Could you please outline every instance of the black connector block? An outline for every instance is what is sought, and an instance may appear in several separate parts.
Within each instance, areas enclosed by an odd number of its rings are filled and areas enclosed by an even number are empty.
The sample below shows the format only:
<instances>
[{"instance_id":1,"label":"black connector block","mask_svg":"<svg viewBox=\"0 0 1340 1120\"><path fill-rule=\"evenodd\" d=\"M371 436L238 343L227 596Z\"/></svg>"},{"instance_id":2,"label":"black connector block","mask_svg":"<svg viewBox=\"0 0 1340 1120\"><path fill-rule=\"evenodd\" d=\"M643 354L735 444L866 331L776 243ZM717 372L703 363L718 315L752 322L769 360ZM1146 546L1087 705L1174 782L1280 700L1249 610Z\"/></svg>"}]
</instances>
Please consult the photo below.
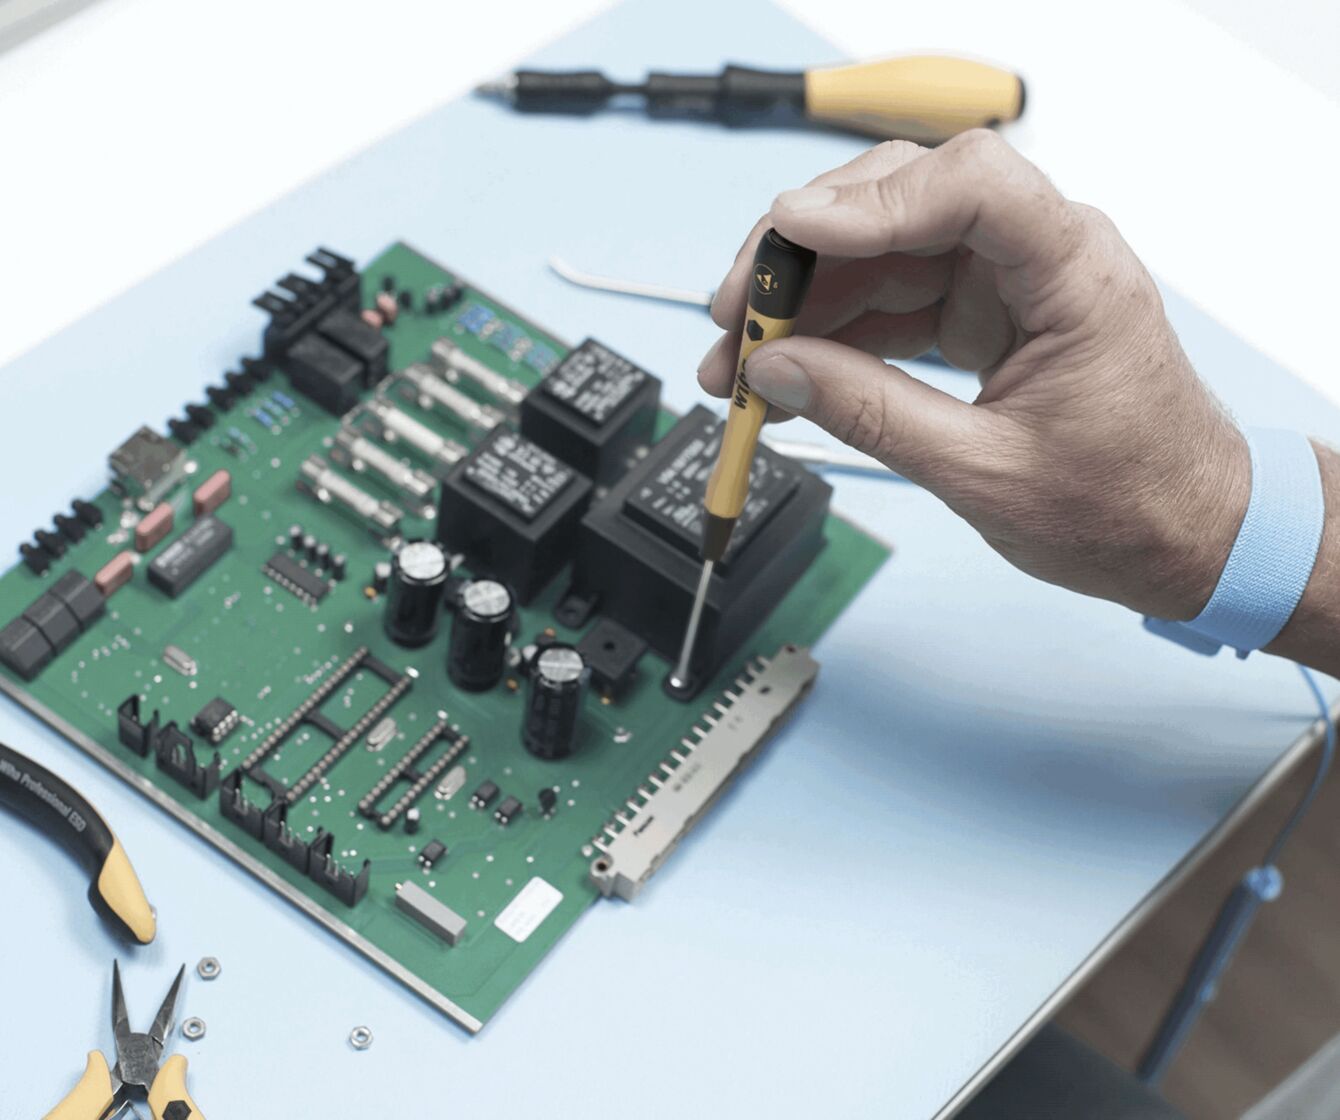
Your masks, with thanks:
<instances>
[{"instance_id":1,"label":"black connector block","mask_svg":"<svg viewBox=\"0 0 1340 1120\"><path fill-rule=\"evenodd\" d=\"M192 739L181 731L174 721L162 726L154 740L153 746L157 768L179 782L201 799L208 797L219 787L221 762L217 753L208 765L201 766L198 761Z\"/></svg>"},{"instance_id":2,"label":"black connector block","mask_svg":"<svg viewBox=\"0 0 1340 1120\"><path fill-rule=\"evenodd\" d=\"M350 260L321 248L306 259L322 271L319 281L289 273L274 285L278 290L263 294L252 302L270 314L272 320L263 333L264 362L284 370L295 390L337 416L355 406L363 389L378 384L388 373L389 344L379 331L364 321L359 314L361 303L361 276ZM244 358L244 370L252 372Z\"/></svg>"},{"instance_id":3,"label":"black connector block","mask_svg":"<svg viewBox=\"0 0 1340 1120\"><path fill-rule=\"evenodd\" d=\"M307 876L314 882L323 887L348 906L353 907L366 895L370 879L370 861L365 859L358 874L354 875L332 858L333 836L323 830L310 844L310 864Z\"/></svg>"},{"instance_id":4,"label":"black connector block","mask_svg":"<svg viewBox=\"0 0 1340 1120\"><path fill-rule=\"evenodd\" d=\"M156 708L147 724L141 720L140 699L139 694L132 694L118 707L118 737L120 742L141 757L147 757L158 735L160 714Z\"/></svg>"},{"instance_id":5,"label":"black connector block","mask_svg":"<svg viewBox=\"0 0 1340 1120\"><path fill-rule=\"evenodd\" d=\"M272 320L263 333L264 357L275 362L286 354L293 343L311 331L320 319L337 308L343 307L357 313L360 303L360 277L351 260L321 247L305 259L322 271L321 279L313 281L291 274L279 280L275 287L284 289L286 296L274 291L267 291L251 302L269 314Z\"/></svg>"}]
</instances>

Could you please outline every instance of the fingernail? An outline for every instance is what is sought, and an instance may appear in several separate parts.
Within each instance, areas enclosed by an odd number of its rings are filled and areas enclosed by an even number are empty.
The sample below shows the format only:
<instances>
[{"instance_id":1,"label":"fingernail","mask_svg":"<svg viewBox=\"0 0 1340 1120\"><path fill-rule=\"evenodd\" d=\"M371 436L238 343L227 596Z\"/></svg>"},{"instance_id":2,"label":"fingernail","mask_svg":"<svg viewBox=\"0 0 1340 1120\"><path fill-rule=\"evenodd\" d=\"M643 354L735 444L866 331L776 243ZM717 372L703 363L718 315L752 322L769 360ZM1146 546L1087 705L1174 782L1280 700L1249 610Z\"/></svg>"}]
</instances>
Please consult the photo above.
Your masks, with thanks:
<instances>
[{"instance_id":1,"label":"fingernail","mask_svg":"<svg viewBox=\"0 0 1340 1120\"><path fill-rule=\"evenodd\" d=\"M810 380L804 369L792 359L783 354L771 354L749 359L746 363L746 374L750 387L769 402L785 410L798 413L803 411L809 403L812 389Z\"/></svg>"},{"instance_id":2,"label":"fingernail","mask_svg":"<svg viewBox=\"0 0 1340 1120\"><path fill-rule=\"evenodd\" d=\"M837 191L831 187L821 186L789 190L777 195L776 204L793 212L805 212L824 208L833 204L837 197Z\"/></svg>"},{"instance_id":3,"label":"fingernail","mask_svg":"<svg viewBox=\"0 0 1340 1120\"><path fill-rule=\"evenodd\" d=\"M701 360L697 368L697 372L701 374L710 366L715 362L728 336L729 335L721 335L712 345Z\"/></svg>"}]
</instances>

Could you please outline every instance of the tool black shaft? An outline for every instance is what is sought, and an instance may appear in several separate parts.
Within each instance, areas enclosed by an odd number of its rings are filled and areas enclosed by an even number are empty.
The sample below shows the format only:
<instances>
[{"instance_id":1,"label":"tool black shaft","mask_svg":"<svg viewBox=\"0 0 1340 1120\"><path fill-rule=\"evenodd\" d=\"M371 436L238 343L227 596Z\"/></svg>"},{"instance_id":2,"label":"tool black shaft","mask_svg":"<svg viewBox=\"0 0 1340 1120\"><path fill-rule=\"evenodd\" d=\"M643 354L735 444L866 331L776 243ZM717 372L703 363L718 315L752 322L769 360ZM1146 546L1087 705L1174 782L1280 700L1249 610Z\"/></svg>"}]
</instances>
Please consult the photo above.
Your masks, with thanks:
<instances>
[{"instance_id":1,"label":"tool black shaft","mask_svg":"<svg viewBox=\"0 0 1340 1120\"><path fill-rule=\"evenodd\" d=\"M768 122L789 123L803 118L805 107L805 80L802 72L767 71L730 65L717 74L690 74L650 73L644 83L616 83L596 70L563 72L526 70L516 72L510 93L514 106L521 111L584 114L594 113L619 96L642 96L648 115L659 118L682 119L710 119L733 125L755 125Z\"/></svg>"}]
</instances>

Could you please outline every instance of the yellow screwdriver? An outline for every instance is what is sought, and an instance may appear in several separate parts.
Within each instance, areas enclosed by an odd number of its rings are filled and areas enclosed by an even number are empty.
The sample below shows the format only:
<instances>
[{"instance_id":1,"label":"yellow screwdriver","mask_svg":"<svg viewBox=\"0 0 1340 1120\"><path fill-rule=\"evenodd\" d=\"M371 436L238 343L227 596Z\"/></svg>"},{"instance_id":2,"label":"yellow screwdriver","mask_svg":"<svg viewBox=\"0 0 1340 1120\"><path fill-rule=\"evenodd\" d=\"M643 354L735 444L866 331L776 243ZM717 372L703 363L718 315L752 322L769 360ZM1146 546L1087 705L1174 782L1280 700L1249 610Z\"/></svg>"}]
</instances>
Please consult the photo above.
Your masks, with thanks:
<instances>
[{"instance_id":1,"label":"yellow screwdriver","mask_svg":"<svg viewBox=\"0 0 1340 1120\"><path fill-rule=\"evenodd\" d=\"M571 71L520 70L477 87L477 94L499 98L519 111L590 116L617 99L640 98L649 117L672 119L707 119L738 127L815 123L879 138L902 138L928 144L939 143L964 130L1016 120L1024 110L1025 86L1018 74L977 60L937 55L915 55L798 71L772 71L729 65L716 74L650 73L642 83L618 82L595 70Z\"/></svg>"},{"instance_id":2,"label":"yellow screwdriver","mask_svg":"<svg viewBox=\"0 0 1340 1120\"><path fill-rule=\"evenodd\" d=\"M703 566L677 662L666 683L673 694L687 695L693 691L692 663L695 644L714 568L726 553L735 526L747 501L752 463L769 404L750 390L744 364L751 353L765 342L790 336L814 273L816 252L795 244L770 227L762 237L754 257L737 368L717 461L707 484L704 501L704 526L701 550Z\"/></svg>"}]
</instances>

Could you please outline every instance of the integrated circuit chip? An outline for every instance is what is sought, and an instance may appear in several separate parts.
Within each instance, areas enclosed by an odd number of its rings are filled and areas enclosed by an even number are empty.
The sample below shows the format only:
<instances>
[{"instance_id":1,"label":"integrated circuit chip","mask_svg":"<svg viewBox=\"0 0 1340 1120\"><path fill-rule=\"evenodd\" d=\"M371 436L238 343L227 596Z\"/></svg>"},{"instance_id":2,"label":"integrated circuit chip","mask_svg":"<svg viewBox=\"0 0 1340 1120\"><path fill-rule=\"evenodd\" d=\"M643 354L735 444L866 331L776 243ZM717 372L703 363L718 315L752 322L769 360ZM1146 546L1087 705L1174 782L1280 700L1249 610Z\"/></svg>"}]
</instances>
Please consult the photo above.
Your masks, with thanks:
<instances>
[{"instance_id":1,"label":"integrated circuit chip","mask_svg":"<svg viewBox=\"0 0 1340 1120\"><path fill-rule=\"evenodd\" d=\"M316 605L330 590L329 583L295 561L286 553L281 551L274 554L263 566L264 573L276 583L309 605Z\"/></svg>"},{"instance_id":2,"label":"integrated circuit chip","mask_svg":"<svg viewBox=\"0 0 1340 1120\"><path fill-rule=\"evenodd\" d=\"M213 744L221 743L239 724L240 716L236 708L229 702L221 697L216 697L210 701L192 718L191 725L193 729L205 737Z\"/></svg>"},{"instance_id":3,"label":"integrated circuit chip","mask_svg":"<svg viewBox=\"0 0 1340 1120\"><path fill-rule=\"evenodd\" d=\"M148 581L174 598L186 590L229 550L232 544L233 535L230 527L213 515L207 515L198 519L159 554L148 567Z\"/></svg>"}]
</instances>

